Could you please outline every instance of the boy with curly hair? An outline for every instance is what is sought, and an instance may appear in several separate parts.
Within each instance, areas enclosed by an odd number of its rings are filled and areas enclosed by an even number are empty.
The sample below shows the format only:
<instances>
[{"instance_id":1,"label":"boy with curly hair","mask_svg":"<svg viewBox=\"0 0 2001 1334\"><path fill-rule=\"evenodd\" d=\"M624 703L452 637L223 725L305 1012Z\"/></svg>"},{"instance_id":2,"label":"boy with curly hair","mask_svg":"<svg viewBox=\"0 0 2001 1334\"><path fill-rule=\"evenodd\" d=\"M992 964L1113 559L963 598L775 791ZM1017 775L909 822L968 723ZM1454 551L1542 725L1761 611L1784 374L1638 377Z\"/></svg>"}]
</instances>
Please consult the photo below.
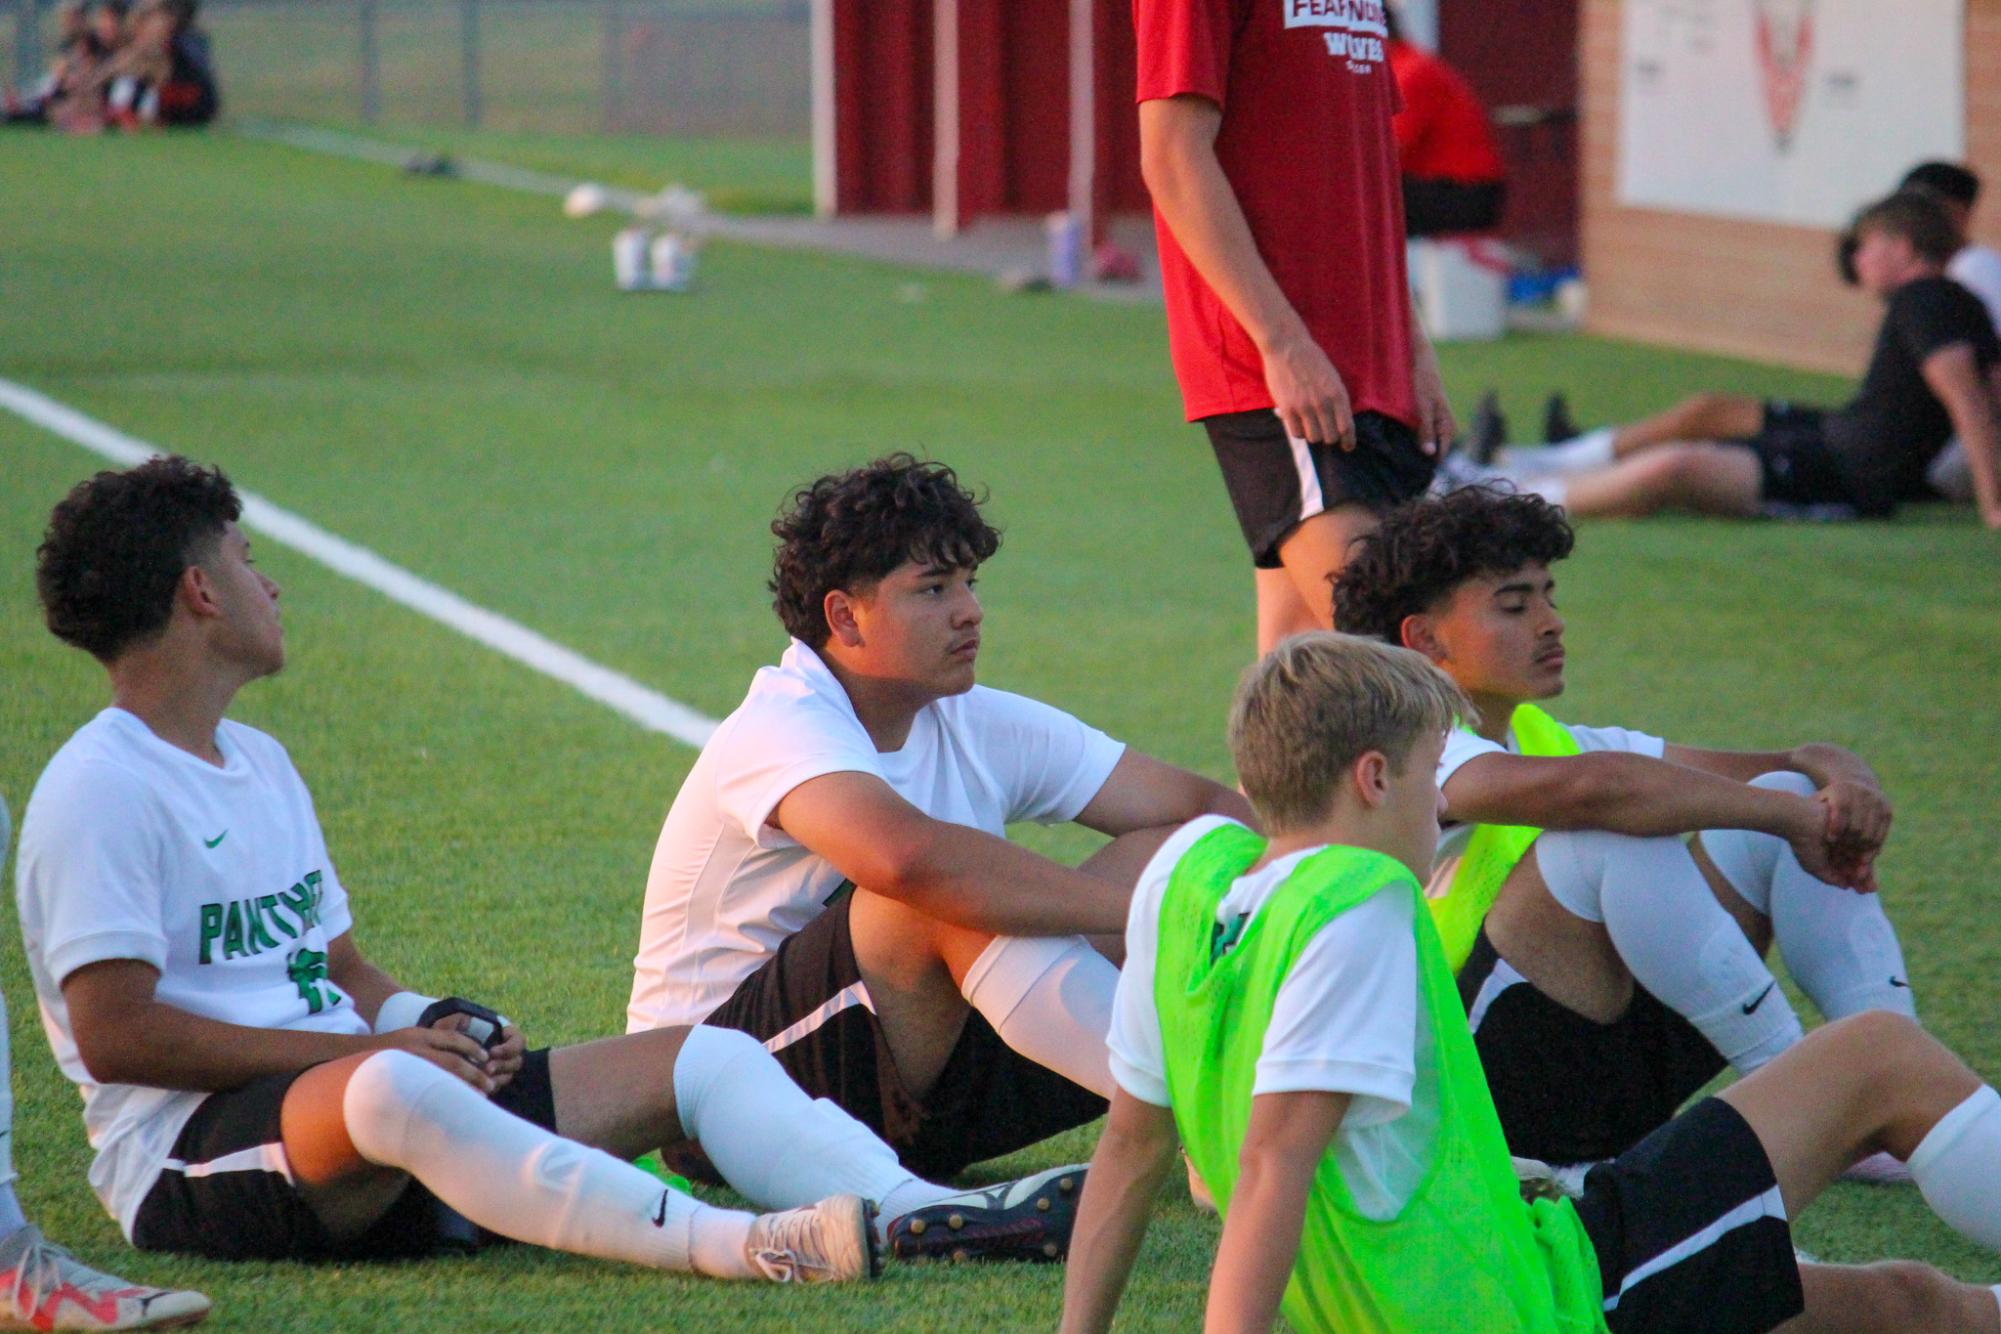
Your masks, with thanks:
<instances>
[{"instance_id":1,"label":"boy with curly hair","mask_svg":"<svg viewBox=\"0 0 2001 1334\"><path fill-rule=\"evenodd\" d=\"M792 641L778 664L758 671L742 704L723 722L683 783L660 834L647 888L628 1028L700 1023L744 1030L765 1044L806 1091L832 1100L885 1138L916 1173L944 1175L1097 1118L1112 1087L1104 1042L1117 969L1090 937L1114 950L1136 871L1170 828L1211 810L1249 818L1242 797L1217 783L1135 752L1052 706L974 683L985 626L974 580L1001 540L950 468L899 454L812 482L775 521L774 607ZM1027 1195L969 1202L957 1230L891 1236L900 1254L933 1246L1044 1255L1052 1246ZM1076 822L1114 841L1073 869L1007 841L1008 824Z\"/></svg>"},{"instance_id":2,"label":"boy with curly hair","mask_svg":"<svg viewBox=\"0 0 2001 1334\"><path fill-rule=\"evenodd\" d=\"M1728 1063L1748 1075L1800 1040L1801 1023L1762 960L1774 939L1795 980L1830 1020L1872 1009L1915 1015L1899 942L1878 898L1873 865L1891 826L1891 809L1868 765L1842 748L1814 743L1783 752L1732 752L1692 747L1628 729L1563 725L1540 707L1563 691L1566 655L1551 566L1570 555L1574 537L1561 512L1537 496L1476 487L1407 505L1360 545L1334 591L1338 627L1420 651L1469 694L1479 718L1452 730L1436 770L1446 817L1428 890L1510 1144L1520 1153L1560 1164L1590 1163L1628 1149Z\"/></svg>"},{"instance_id":3,"label":"boy with curly hair","mask_svg":"<svg viewBox=\"0 0 2001 1334\"><path fill-rule=\"evenodd\" d=\"M1472 716L1466 696L1416 652L1324 631L1291 638L1247 672L1230 715L1230 749L1269 839L1226 819L1198 819L1163 846L1135 889L1111 1038L1117 1088L1088 1179L1066 1282L1063 1329L1071 1334L1108 1329L1178 1140L1215 1193L1225 1220L1208 1291L1208 1331L1268 1331L1280 1310L1301 1334L1411 1334L1416 1331L1744 1334L1773 1329L2001 1331L1997 1293L1907 1262L1850 1267L1798 1263L1787 1223L1858 1155L1881 1149L1908 1160L1932 1211L1972 1241L2001 1249L2001 1096L1907 1018L1875 1012L1832 1023L1719 1097L1703 1101L1588 1177L1576 1198L1555 1198L1541 1173L1512 1167L1437 932L1419 900L1439 832L1435 770L1454 719Z\"/></svg>"}]
</instances>

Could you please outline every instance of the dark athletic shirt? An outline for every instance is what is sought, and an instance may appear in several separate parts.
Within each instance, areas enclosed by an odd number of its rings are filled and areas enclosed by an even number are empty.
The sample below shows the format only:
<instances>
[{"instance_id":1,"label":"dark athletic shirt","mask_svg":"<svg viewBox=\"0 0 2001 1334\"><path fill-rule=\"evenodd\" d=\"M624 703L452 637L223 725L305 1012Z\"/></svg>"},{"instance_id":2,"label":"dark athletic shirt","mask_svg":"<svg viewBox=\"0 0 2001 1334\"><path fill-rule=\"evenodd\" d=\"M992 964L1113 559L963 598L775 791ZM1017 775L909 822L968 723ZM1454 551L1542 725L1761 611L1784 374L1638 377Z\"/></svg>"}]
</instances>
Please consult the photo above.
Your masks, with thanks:
<instances>
[{"instance_id":1,"label":"dark athletic shirt","mask_svg":"<svg viewBox=\"0 0 2001 1334\"><path fill-rule=\"evenodd\" d=\"M1928 276L1908 283L1891 294L1872 356L1857 396L1825 420L1827 443L1858 491L1905 500L1930 494L1923 479L1928 465L1954 433L1949 413L1923 378L1921 366L1931 354L1956 343L1970 343L1983 377L2001 356L1996 330L1980 300L1951 279Z\"/></svg>"}]
</instances>

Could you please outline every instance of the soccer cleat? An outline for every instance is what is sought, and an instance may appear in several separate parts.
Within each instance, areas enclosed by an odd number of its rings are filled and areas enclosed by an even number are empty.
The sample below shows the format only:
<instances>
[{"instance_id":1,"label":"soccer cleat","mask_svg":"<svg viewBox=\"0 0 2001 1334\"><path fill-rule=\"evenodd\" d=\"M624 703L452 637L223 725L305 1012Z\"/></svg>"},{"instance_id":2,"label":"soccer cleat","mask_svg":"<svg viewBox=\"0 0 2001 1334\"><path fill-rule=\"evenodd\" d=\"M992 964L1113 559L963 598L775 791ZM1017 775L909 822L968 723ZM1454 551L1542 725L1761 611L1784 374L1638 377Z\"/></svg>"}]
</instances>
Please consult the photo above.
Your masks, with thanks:
<instances>
[{"instance_id":1,"label":"soccer cleat","mask_svg":"<svg viewBox=\"0 0 2001 1334\"><path fill-rule=\"evenodd\" d=\"M881 1266L874 1239L874 1205L858 1196L847 1194L828 1197L812 1205L758 1216L752 1223L745 1252L755 1271L775 1283L840 1282L877 1277Z\"/></svg>"},{"instance_id":2,"label":"soccer cleat","mask_svg":"<svg viewBox=\"0 0 2001 1334\"><path fill-rule=\"evenodd\" d=\"M1545 404L1544 413L1544 443L1555 444L1570 440L1582 434L1571 414L1566 397L1560 391L1550 395Z\"/></svg>"},{"instance_id":3,"label":"soccer cleat","mask_svg":"<svg viewBox=\"0 0 2001 1334\"><path fill-rule=\"evenodd\" d=\"M1053 1169L989 1187L973 1189L921 1207L892 1221L887 1231L891 1253L901 1260L948 1259L952 1261L995 1260L1058 1261L1066 1255L1086 1172L1082 1164Z\"/></svg>"},{"instance_id":4,"label":"soccer cleat","mask_svg":"<svg viewBox=\"0 0 2001 1334\"><path fill-rule=\"evenodd\" d=\"M1498 452L1507 441L1508 431L1506 419L1500 408L1498 392L1490 388L1478 401L1470 428L1464 443L1466 452L1472 461L1483 466L1492 465Z\"/></svg>"},{"instance_id":5,"label":"soccer cleat","mask_svg":"<svg viewBox=\"0 0 2001 1334\"><path fill-rule=\"evenodd\" d=\"M27 1224L0 1242L0 1289L8 1294L8 1305L0 1313L0 1330L125 1330L181 1327L201 1322L211 1310L210 1300L200 1293L143 1286L87 1266L62 1247L49 1242L36 1227Z\"/></svg>"}]
</instances>

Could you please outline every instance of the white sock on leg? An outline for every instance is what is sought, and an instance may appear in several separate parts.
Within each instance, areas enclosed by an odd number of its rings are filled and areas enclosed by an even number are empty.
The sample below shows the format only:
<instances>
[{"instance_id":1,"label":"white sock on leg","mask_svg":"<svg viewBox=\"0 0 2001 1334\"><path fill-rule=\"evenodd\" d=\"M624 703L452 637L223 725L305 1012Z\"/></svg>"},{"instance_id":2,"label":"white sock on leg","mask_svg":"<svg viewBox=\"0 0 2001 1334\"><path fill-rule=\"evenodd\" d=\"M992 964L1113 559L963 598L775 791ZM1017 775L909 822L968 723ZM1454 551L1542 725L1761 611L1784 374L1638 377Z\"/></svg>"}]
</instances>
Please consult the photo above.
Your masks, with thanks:
<instances>
[{"instance_id":1,"label":"white sock on leg","mask_svg":"<svg viewBox=\"0 0 2001 1334\"><path fill-rule=\"evenodd\" d=\"M1605 467L1615 462L1614 446L1617 428L1601 427L1584 433L1569 440L1547 446L1535 455L1535 466L1544 471L1573 472Z\"/></svg>"},{"instance_id":2,"label":"white sock on leg","mask_svg":"<svg viewBox=\"0 0 2001 1334\"><path fill-rule=\"evenodd\" d=\"M1012 1050L1109 1099L1113 1088L1106 1042L1119 970L1080 937L1044 938L995 938L972 964L961 983L961 992Z\"/></svg>"},{"instance_id":3,"label":"white sock on leg","mask_svg":"<svg viewBox=\"0 0 2001 1334\"><path fill-rule=\"evenodd\" d=\"M14 1102L11 1090L10 1034L4 997L0 995L0 1237L8 1236L27 1223L15 1191L16 1174L12 1157L13 1138L12 1133ZM7 847L7 817L4 803L0 803L0 863L4 863Z\"/></svg>"},{"instance_id":4,"label":"white sock on leg","mask_svg":"<svg viewBox=\"0 0 2001 1334\"><path fill-rule=\"evenodd\" d=\"M1860 894L1820 881L1803 869L1787 842L1774 836L1741 830L1715 830L1702 833L1703 847L1735 890L1773 921L1775 941L1790 973L1829 1021L1868 1010L1886 1010L1916 1018L1916 1008L1897 935L1876 894ZM1762 774L1753 785L1809 797L1816 791L1812 780L1799 773Z\"/></svg>"},{"instance_id":5,"label":"white sock on leg","mask_svg":"<svg viewBox=\"0 0 2001 1334\"><path fill-rule=\"evenodd\" d=\"M1638 838L1598 831L1549 831L1534 844L1540 870L1554 897L1574 915L1604 923L1617 951L1639 984L1695 1025L1740 1073L1748 1074L1799 1040L1803 1033L1796 1013L1738 924L1717 901L1684 845L1673 838Z\"/></svg>"},{"instance_id":6,"label":"white sock on leg","mask_svg":"<svg viewBox=\"0 0 2001 1334\"><path fill-rule=\"evenodd\" d=\"M1912 1153L1907 1164L1927 1204L1939 1218L1967 1238L2001 1252L2001 1095L1985 1084L1937 1122Z\"/></svg>"},{"instance_id":7,"label":"white sock on leg","mask_svg":"<svg viewBox=\"0 0 2001 1334\"><path fill-rule=\"evenodd\" d=\"M794 1208L834 1194L854 1194L878 1203L878 1232L893 1218L954 1193L917 1177L901 1166L895 1152L867 1127L830 1100L810 1098L757 1040L740 1031L703 1025L690 1029L673 1071L677 1109L685 1134L697 1142L730 1185L765 1209Z\"/></svg>"},{"instance_id":8,"label":"white sock on leg","mask_svg":"<svg viewBox=\"0 0 2001 1334\"><path fill-rule=\"evenodd\" d=\"M525 1242L584 1255L724 1277L757 1276L744 1252L753 1215L711 1208L604 1152L566 1140L505 1111L444 1070L407 1052L385 1051L367 1058L350 1077L343 1101L344 1120L354 1146L366 1161L407 1171L453 1209L481 1227Z\"/></svg>"}]
</instances>

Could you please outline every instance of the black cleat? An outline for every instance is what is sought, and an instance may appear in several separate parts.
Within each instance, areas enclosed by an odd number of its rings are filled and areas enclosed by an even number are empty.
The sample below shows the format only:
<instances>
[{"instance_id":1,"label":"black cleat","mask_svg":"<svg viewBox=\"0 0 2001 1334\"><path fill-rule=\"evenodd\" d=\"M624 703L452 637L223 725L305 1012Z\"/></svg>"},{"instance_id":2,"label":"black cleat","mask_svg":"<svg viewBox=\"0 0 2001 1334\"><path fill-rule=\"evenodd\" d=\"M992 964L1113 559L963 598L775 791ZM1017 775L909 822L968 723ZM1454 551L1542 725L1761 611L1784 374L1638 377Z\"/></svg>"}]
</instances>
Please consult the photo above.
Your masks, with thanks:
<instances>
[{"instance_id":1,"label":"black cleat","mask_svg":"<svg viewBox=\"0 0 2001 1334\"><path fill-rule=\"evenodd\" d=\"M1083 1164L1053 1169L989 1187L973 1189L917 1209L890 1222L887 1241L892 1255L901 1260L949 1260L953 1262L1015 1260L1048 1263L1065 1258L1086 1172Z\"/></svg>"},{"instance_id":2,"label":"black cleat","mask_svg":"<svg viewBox=\"0 0 2001 1334\"><path fill-rule=\"evenodd\" d=\"M1554 444L1572 439L1582 433L1572 416L1565 395L1560 392L1551 394L1546 401L1544 412L1544 443Z\"/></svg>"},{"instance_id":3,"label":"black cleat","mask_svg":"<svg viewBox=\"0 0 2001 1334\"><path fill-rule=\"evenodd\" d=\"M1500 408L1497 390L1489 389L1481 398L1476 406L1469 431L1464 442L1467 455L1477 464L1490 467L1498 450L1507 442L1508 430L1506 419Z\"/></svg>"}]
</instances>

